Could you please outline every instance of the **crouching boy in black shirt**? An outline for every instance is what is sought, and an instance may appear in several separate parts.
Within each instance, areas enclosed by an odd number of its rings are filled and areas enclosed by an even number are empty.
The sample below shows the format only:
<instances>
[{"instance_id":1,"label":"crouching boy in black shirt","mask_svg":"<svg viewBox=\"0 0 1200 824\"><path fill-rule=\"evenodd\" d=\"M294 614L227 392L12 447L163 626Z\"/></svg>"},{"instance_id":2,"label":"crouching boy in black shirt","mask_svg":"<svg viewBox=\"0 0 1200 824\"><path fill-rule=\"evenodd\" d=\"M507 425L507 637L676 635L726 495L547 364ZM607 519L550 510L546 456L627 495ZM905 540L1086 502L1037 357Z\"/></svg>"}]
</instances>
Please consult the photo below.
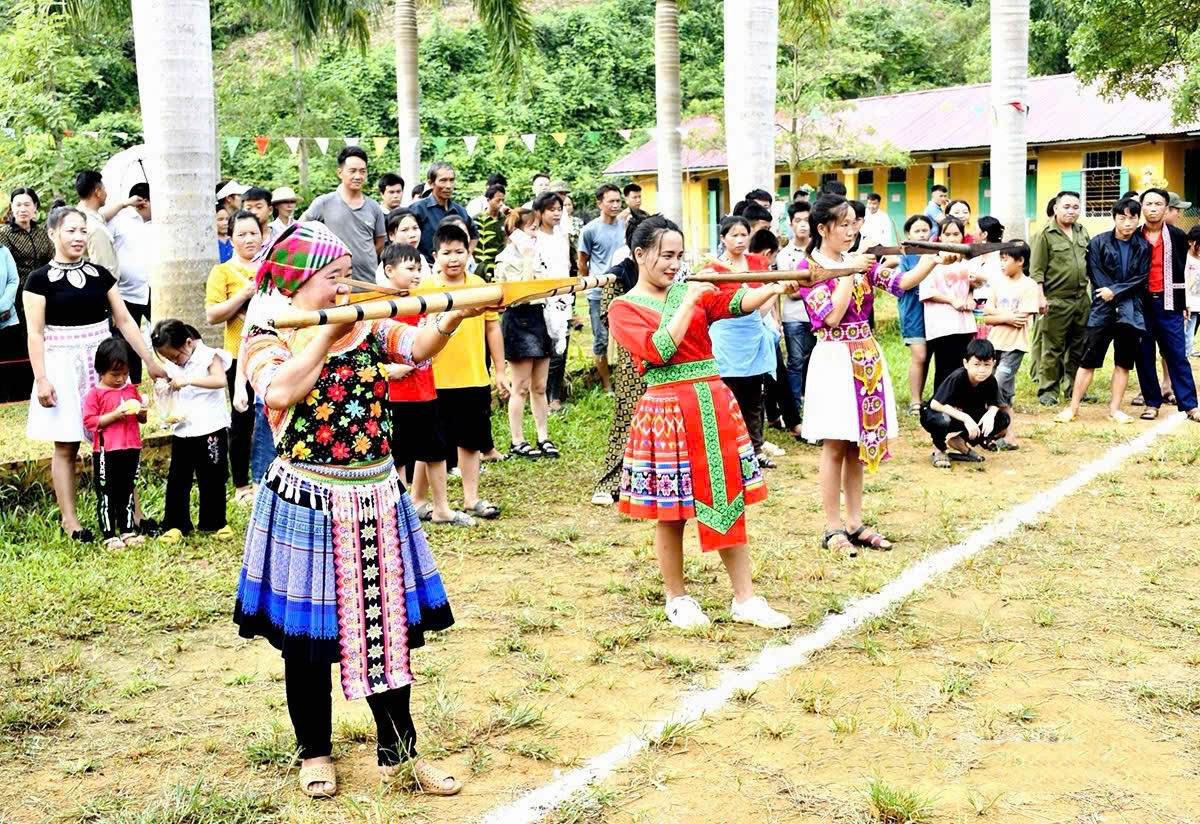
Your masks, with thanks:
<instances>
[{"instance_id":1,"label":"crouching boy in black shirt","mask_svg":"<svg viewBox=\"0 0 1200 824\"><path fill-rule=\"evenodd\" d=\"M968 345L962 367L951 373L938 388L929 404L922 409L921 424L932 437L934 448L931 458L932 465L941 469L949 469L953 460L981 463L985 459L970 446L990 443L1006 434L1010 421L1008 413L1000 410L1001 400L998 383L993 375L996 359L994 346L985 339L973 339ZM949 446L955 450L947 455Z\"/></svg>"}]
</instances>

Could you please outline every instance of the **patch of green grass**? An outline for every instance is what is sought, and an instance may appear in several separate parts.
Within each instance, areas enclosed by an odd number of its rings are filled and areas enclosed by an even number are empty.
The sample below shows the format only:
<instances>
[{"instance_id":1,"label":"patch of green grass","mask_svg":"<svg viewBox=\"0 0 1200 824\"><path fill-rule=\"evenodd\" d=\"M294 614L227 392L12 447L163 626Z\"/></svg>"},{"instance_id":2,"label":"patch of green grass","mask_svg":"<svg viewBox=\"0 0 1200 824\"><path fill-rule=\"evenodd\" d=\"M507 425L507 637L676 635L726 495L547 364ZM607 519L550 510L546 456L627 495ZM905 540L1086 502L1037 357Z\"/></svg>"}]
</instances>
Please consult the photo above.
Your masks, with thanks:
<instances>
[{"instance_id":1,"label":"patch of green grass","mask_svg":"<svg viewBox=\"0 0 1200 824\"><path fill-rule=\"evenodd\" d=\"M956 667L944 673L940 685L940 691L948 700L969 695L973 687L973 677L969 670L961 667Z\"/></svg>"},{"instance_id":2,"label":"patch of green grass","mask_svg":"<svg viewBox=\"0 0 1200 824\"><path fill-rule=\"evenodd\" d=\"M644 733L643 737L649 749L657 751L676 751L685 750L693 737L697 735L701 726L698 721L691 720L689 721L672 721L665 724L657 731L653 733Z\"/></svg>"},{"instance_id":3,"label":"patch of green grass","mask_svg":"<svg viewBox=\"0 0 1200 824\"><path fill-rule=\"evenodd\" d=\"M285 770L296 764L299 752L293 732L275 719L265 725L243 727L238 733L244 741L243 752L248 765L254 768L273 768Z\"/></svg>"},{"instance_id":4,"label":"patch of green grass","mask_svg":"<svg viewBox=\"0 0 1200 824\"><path fill-rule=\"evenodd\" d=\"M43 669L26 674L18 658L11 666L15 675L5 685L5 699L0 704L0 737L20 737L30 733L55 729L66 723L73 712L86 712L93 704L93 698L100 685L99 678L81 670L77 652L53 662Z\"/></svg>"},{"instance_id":5,"label":"patch of green grass","mask_svg":"<svg viewBox=\"0 0 1200 824\"><path fill-rule=\"evenodd\" d=\"M808 679L793 687L789 686L787 690L788 700L801 708L804 712L819 715L827 712L835 692L831 683L827 679L818 685L813 679Z\"/></svg>"},{"instance_id":6,"label":"patch of green grass","mask_svg":"<svg viewBox=\"0 0 1200 824\"><path fill-rule=\"evenodd\" d=\"M935 813L934 796L916 790L892 785L877 778L872 778L863 792L864 797L869 807L873 820L882 824L928 824L934 820Z\"/></svg>"},{"instance_id":7,"label":"patch of green grass","mask_svg":"<svg viewBox=\"0 0 1200 824\"><path fill-rule=\"evenodd\" d=\"M555 824L588 824L592 822L603 822L608 820L610 812L620 797L619 793L606 789L601 786L589 786L573 795L561 805L551 820Z\"/></svg>"},{"instance_id":8,"label":"patch of green grass","mask_svg":"<svg viewBox=\"0 0 1200 824\"><path fill-rule=\"evenodd\" d=\"M715 665L705 660L678 653L674 653L666 650L642 646L643 660L647 668L662 668L668 670L670 677L678 679L685 679L705 671L715 669Z\"/></svg>"}]
</instances>

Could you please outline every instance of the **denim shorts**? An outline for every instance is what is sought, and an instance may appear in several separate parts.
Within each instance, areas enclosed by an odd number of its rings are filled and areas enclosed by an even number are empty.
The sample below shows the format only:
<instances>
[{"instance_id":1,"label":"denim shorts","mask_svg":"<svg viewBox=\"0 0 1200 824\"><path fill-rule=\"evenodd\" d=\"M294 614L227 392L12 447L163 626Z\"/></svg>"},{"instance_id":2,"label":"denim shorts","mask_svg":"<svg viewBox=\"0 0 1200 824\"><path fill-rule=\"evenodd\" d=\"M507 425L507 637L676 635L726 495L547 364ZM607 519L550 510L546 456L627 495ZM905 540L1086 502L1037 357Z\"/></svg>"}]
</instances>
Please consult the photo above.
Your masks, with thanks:
<instances>
[{"instance_id":1,"label":"denim shorts","mask_svg":"<svg viewBox=\"0 0 1200 824\"><path fill-rule=\"evenodd\" d=\"M1025 352L1021 350L1010 350L996 352L997 364L995 370L995 377L999 386L1002 401L1004 406L1011 408L1015 394L1015 383Z\"/></svg>"},{"instance_id":2,"label":"denim shorts","mask_svg":"<svg viewBox=\"0 0 1200 824\"><path fill-rule=\"evenodd\" d=\"M592 350L594 355L599 356L607 355L609 339L609 331L601 316L601 300L589 298L588 301L591 326L593 337Z\"/></svg>"},{"instance_id":3,"label":"denim shorts","mask_svg":"<svg viewBox=\"0 0 1200 824\"><path fill-rule=\"evenodd\" d=\"M915 343L922 344L926 342L926 335L923 306L919 298L918 289L905 290L897 299L899 314L901 335L905 344L910 345Z\"/></svg>"}]
</instances>

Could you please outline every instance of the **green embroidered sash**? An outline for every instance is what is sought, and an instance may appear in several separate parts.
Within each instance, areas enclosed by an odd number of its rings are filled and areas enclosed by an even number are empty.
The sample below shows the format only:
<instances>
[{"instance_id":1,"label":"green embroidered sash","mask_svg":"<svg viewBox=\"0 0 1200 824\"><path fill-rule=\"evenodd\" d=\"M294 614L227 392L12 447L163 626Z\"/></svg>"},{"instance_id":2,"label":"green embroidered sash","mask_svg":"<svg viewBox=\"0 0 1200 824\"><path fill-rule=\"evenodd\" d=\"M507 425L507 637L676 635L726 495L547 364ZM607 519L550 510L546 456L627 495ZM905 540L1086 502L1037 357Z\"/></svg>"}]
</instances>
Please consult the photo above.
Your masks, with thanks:
<instances>
[{"instance_id":1,"label":"green embroidered sash","mask_svg":"<svg viewBox=\"0 0 1200 824\"><path fill-rule=\"evenodd\" d=\"M645 372L644 377L647 386L658 386L671 383L705 380L719 376L715 359L686 362L661 366L648 367Z\"/></svg>"}]
</instances>

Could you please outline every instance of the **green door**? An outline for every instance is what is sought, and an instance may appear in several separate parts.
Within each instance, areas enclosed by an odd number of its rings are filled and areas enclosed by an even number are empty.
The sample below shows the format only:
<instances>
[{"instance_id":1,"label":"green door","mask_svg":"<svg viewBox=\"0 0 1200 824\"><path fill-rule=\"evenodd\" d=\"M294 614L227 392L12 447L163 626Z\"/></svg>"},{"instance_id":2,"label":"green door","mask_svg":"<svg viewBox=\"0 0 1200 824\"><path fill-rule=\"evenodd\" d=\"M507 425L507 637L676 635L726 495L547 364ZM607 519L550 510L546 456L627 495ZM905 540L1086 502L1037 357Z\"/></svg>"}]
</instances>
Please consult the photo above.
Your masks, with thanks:
<instances>
[{"instance_id":1,"label":"green door","mask_svg":"<svg viewBox=\"0 0 1200 824\"><path fill-rule=\"evenodd\" d=\"M708 232L708 249L715 250L719 248L718 219L722 213L721 198L721 180L717 178L709 178L707 186L707 194L708 220L707 224Z\"/></svg>"},{"instance_id":2,"label":"green door","mask_svg":"<svg viewBox=\"0 0 1200 824\"><path fill-rule=\"evenodd\" d=\"M898 227L902 227L907 218L906 199L906 183L900 182L895 183L889 182L886 189L885 209L889 217Z\"/></svg>"},{"instance_id":3,"label":"green door","mask_svg":"<svg viewBox=\"0 0 1200 824\"><path fill-rule=\"evenodd\" d=\"M991 195L990 178L986 177L980 177L978 187L978 196L977 215L982 216L990 214L990 201Z\"/></svg>"}]
</instances>

